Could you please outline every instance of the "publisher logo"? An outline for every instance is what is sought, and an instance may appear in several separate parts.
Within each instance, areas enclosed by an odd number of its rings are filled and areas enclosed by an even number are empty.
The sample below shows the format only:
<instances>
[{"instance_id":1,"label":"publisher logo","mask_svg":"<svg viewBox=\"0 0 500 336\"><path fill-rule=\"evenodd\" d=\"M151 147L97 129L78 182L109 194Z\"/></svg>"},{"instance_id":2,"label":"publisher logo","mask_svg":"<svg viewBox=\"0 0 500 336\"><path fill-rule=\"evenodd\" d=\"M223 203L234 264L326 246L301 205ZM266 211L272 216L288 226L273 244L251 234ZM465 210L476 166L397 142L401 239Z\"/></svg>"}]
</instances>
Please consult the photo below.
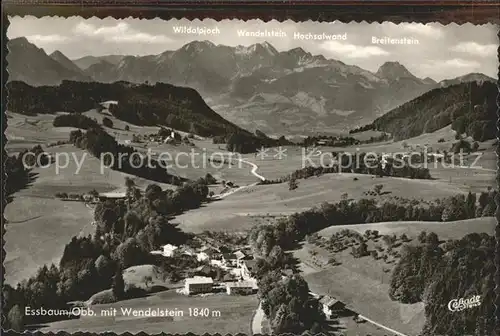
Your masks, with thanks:
<instances>
[{"instance_id":1,"label":"publisher logo","mask_svg":"<svg viewBox=\"0 0 500 336\"><path fill-rule=\"evenodd\" d=\"M463 298L450 300L448 304L448 309L453 312L456 312L478 306L481 304L480 300L480 296L474 296L468 299Z\"/></svg>"}]
</instances>

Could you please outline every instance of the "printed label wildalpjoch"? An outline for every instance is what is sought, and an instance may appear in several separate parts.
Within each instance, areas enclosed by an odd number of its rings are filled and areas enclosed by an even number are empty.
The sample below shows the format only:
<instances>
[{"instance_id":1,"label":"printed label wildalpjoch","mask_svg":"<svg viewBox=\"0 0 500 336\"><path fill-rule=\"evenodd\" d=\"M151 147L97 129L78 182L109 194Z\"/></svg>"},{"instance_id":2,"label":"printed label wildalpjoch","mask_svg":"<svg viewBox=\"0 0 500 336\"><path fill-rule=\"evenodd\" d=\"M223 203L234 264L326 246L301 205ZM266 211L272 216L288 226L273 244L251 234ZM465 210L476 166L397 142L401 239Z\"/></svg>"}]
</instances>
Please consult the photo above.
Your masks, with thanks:
<instances>
[{"instance_id":1,"label":"printed label wildalpjoch","mask_svg":"<svg viewBox=\"0 0 500 336\"><path fill-rule=\"evenodd\" d=\"M492 335L494 328L494 255L497 93L497 28L492 25L451 25L411 23L267 22L256 20L115 19L11 16L8 31L8 73L6 191L9 201L5 210L6 328L48 331L245 334L323 332L330 335Z\"/></svg>"}]
</instances>

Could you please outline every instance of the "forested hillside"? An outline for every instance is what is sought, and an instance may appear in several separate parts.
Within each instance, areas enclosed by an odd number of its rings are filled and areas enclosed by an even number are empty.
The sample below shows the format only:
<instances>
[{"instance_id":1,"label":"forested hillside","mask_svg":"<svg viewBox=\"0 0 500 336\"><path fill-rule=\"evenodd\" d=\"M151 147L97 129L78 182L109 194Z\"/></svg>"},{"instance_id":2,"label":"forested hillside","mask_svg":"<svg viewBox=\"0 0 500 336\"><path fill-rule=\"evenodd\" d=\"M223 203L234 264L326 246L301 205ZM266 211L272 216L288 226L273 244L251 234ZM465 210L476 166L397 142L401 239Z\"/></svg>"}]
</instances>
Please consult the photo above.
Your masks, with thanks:
<instances>
[{"instance_id":1,"label":"forested hillside","mask_svg":"<svg viewBox=\"0 0 500 336\"><path fill-rule=\"evenodd\" d=\"M121 119L139 125L153 125L160 124L168 126L176 125L180 128L187 131L192 128L202 135L224 135L241 130L235 125L227 121L207 106L200 95L193 89L159 83L154 85L131 84L124 82L118 82L111 84L64 81L60 86L51 86L33 87L21 82L12 82L7 85L10 95L8 110L28 115L62 112L84 112L98 107L101 102L111 100L119 102L111 112Z\"/></svg>"},{"instance_id":2,"label":"forested hillside","mask_svg":"<svg viewBox=\"0 0 500 336\"><path fill-rule=\"evenodd\" d=\"M59 112L81 113L95 108L102 109L101 102L116 100L117 104L110 104L110 112L117 118L139 126L166 126L178 130L209 137L217 137L217 142L229 144L227 149L242 152L252 152L263 145L269 147L283 143L265 136L251 133L228 121L212 110L205 102L195 89L174 86L169 84L157 83L153 85L118 82L110 84L64 81L58 86L46 86L34 87L21 82L11 82L6 85L11 97L8 102L8 110L26 115L47 114ZM65 125L68 120L64 122L59 118L60 126Z\"/></svg>"},{"instance_id":3,"label":"forested hillside","mask_svg":"<svg viewBox=\"0 0 500 336\"><path fill-rule=\"evenodd\" d=\"M459 240L451 240L440 246L439 237L434 233L427 234L423 232L419 238L420 244L413 246L408 245L403 249L402 257L393 274L390 292L391 297L404 303L412 303L421 301L425 302L426 323L422 335L447 335L451 336L474 335L493 335L494 329L494 275L495 269L494 262L495 240L491 235L474 233L466 236ZM480 296L480 305L452 313L448 308L448 302L453 299L469 299L475 296Z\"/></svg>"},{"instance_id":4,"label":"forested hillside","mask_svg":"<svg viewBox=\"0 0 500 336\"><path fill-rule=\"evenodd\" d=\"M469 82L442 88L435 89L395 109L375 120L373 124L374 129L390 133L394 136L395 140L407 139L425 133L433 132L450 124L454 130L472 136L477 142L495 138L496 134L497 107L496 102L498 91L496 84L489 82L478 83L474 82Z\"/></svg>"}]
</instances>

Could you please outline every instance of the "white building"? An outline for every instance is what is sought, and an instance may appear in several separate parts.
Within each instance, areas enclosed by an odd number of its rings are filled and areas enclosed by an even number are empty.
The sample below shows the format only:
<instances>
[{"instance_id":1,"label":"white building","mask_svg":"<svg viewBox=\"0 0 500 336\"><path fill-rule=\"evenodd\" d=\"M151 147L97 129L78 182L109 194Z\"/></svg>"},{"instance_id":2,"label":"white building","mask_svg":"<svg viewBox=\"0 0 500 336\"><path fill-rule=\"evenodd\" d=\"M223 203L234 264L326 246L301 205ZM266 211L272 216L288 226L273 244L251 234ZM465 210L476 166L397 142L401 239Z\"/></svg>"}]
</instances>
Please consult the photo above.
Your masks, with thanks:
<instances>
[{"instance_id":1,"label":"white building","mask_svg":"<svg viewBox=\"0 0 500 336\"><path fill-rule=\"evenodd\" d=\"M204 261L209 259L210 258L208 254L204 252L198 252L196 256L198 261Z\"/></svg>"},{"instance_id":2,"label":"white building","mask_svg":"<svg viewBox=\"0 0 500 336\"><path fill-rule=\"evenodd\" d=\"M213 288L213 279L210 277L194 276L196 277L185 279L185 293L189 295L194 294L211 292Z\"/></svg>"},{"instance_id":3,"label":"white building","mask_svg":"<svg viewBox=\"0 0 500 336\"><path fill-rule=\"evenodd\" d=\"M321 305L322 303L323 311L324 313L327 318L327 319L331 319L334 315L336 315L345 309L345 304L342 302L334 298L332 298L328 296L323 296L320 300Z\"/></svg>"},{"instance_id":4,"label":"white building","mask_svg":"<svg viewBox=\"0 0 500 336\"><path fill-rule=\"evenodd\" d=\"M226 291L228 295L247 295L252 294L258 289L257 285L255 281L240 281L236 282L228 282L226 285Z\"/></svg>"},{"instance_id":5,"label":"white building","mask_svg":"<svg viewBox=\"0 0 500 336\"><path fill-rule=\"evenodd\" d=\"M256 260L246 260L241 263L241 276L246 280L253 280L255 277L255 275L257 264Z\"/></svg>"},{"instance_id":6,"label":"white building","mask_svg":"<svg viewBox=\"0 0 500 336\"><path fill-rule=\"evenodd\" d=\"M178 249L178 246L176 246L171 244L167 244L162 247L163 251L163 253L162 251L163 256L167 257L171 257L173 255L174 251Z\"/></svg>"}]
</instances>

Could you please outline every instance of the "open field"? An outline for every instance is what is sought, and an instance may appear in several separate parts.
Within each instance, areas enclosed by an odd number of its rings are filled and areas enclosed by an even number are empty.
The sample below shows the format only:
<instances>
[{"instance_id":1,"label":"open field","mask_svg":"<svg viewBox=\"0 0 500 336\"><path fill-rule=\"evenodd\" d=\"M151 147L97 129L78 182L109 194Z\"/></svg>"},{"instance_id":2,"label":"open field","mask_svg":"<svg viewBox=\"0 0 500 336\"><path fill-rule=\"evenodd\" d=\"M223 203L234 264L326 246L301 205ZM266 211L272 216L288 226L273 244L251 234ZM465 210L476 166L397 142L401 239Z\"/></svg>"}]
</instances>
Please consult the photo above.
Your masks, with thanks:
<instances>
[{"instance_id":1,"label":"open field","mask_svg":"<svg viewBox=\"0 0 500 336\"><path fill-rule=\"evenodd\" d=\"M67 202L55 199L24 195L15 197L13 202L7 205L4 215L8 222L5 225L5 244L6 258L4 263L5 269L5 278L7 283L14 284L34 274L38 268L45 264L53 263L58 264L63 252L65 244L69 242L73 236L81 234L85 235L93 233L94 229L91 223L93 215L90 209L80 202Z\"/></svg>"},{"instance_id":2,"label":"open field","mask_svg":"<svg viewBox=\"0 0 500 336\"><path fill-rule=\"evenodd\" d=\"M58 263L65 245L77 234L92 234L95 230L91 224L93 217L93 211L83 203L72 201L65 201L55 198L55 194L61 192L82 194L95 189L99 192L106 192L125 189L125 176L131 176L139 187L144 188L152 182L147 180L105 168L103 175L100 171L100 161L87 153L70 145L63 145L49 148L51 153L64 152L73 155L80 161L83 157L84 163L79 171L74 159L70 160L68 166L57 172L54 164L47 168L36 168L32 170L36 175L34 180L30 186L15 193L12 202L6 205L4 216L7 220L5 238L6 262L6 282L15 283L31 275L43 264ZM160 184L164 188L168 186Z\"/></svg>"},{"instance_id":3,"label":"open field","mask_svg":"<svg viewBox=\"0 0 500 336\"><path fill-rule=\"evenodd\" d=\"M278 216L285 215L306 210L323 202L335 202L340 201L343 194L347 193L350 199L372 198L362 193L372 190L375 185L383 184L385 194L374 198L381 201L398 196L413 199L431 200L468 192L468 188L463 185L451 185L443 181L429 180L416 180L388 177L379 178L363 174L327 174L298 181L299 185L297 189L290 191L287 183L251 186L240 191L224 199L190 211L177 217L174 221L180 223L180 227L186 231L200 232L206 229L215 230L245 230L257 224L255 218L264 217L268 214Z\"/></svg>"},{"instance_id":4,"label":"open field","mask_svg":"<svg viewBox=\"0 0 500 336\"><path fill-rule=\"evenodd\" d=\"M378 230L381 235L388 234L396 234L398 235L405 234L411 237L417 236L421 231L434 232L438 235L440 239L459 239L468 234L473 233L486 233L492 235L497 224L495 217L483 217L459 221L447 222L389 222L333 226L325 229L318 232L318 234L325 237L329 237L333 234L343 229L348 229L356 231L362 234L367 230Z\"/></svg>"},{"instance_id":5,"label":"open field","mask_svg":"<svg viewBox=\"0 0 500 336\"><path fill-rule=\"evenodd\" d=\"M370 256L355 259L350 253L350 249L335 253L331 253L325 249L309 243L304 243L300 249L293 253L300 260L303 273L312 291L319 294L331 295L346 303L347 307L379 323L403 333L414 335L421 331L425 318L422 303L410 304L404 304L391 300L388 295L391 273L397 262L396 258L390 257L386 263L381 259L375 260ZM344 229L354 230L362 234L367 230L378 230L381 235L388 234L395 234L399 237L403 233L413 240L421 231L434 232L443 240L460 238L469 233L478 232L493 233L496 225L496 219L492 217L474 219L454 222L398 222L335 226L330 227L320 231L319 235L328 239L334 233ZM375 246L385 247L380 239L367 241L369 251L374 250ZM341 264L334 266L326 264L332 256Z\"/></svg>"},{"instance_id":6,"label":"open field","mask_svg":"<svg viewBox=\"0 0 500 336\"><path fill-rule=\"evenodd\" d=\"M205 296L186 296L178 294L172 290L151 295L147 297L118 302L119 303L91 306L92 310L98 315L94 317L83 317L79 319L54 322L43 328L39 331L46 332L69 331L74 332L83 331L99 333L111 330L116 333L129 332L133 333L144 332L149 334L165 332L176 334L184 334L190 332L200 335L207 333L234 334L241 333L250 334L252 315L258 305L257 295L245 296L229 296L225 294L217 294ZM168 317L144 317L122 316L121 307L138 310L155 309L165 309L183 311L184 316ZM189 316L189 308L208 309L211 317L199 317ZM119 313L114 317L100 316L100 311L115 307Z\"/></svg>"},{"instance_id":7,"label":"open field","mask_svg":"<svg viewBox=\"0 0 500 336\"><path fill-rule=\"evenodd\" d=\"M6 152L11 153L18 152L24 149L32 147L36 145L42 145L44 148L48 143L60 141L67 141L69 137L69 133L75 128L67 127L56 128L52 126L56 115L47 115L27 116L16 113L7 112L8 117L7 122L6 136L7 140L6 147Z\"/></svg>"}]
</instances>

